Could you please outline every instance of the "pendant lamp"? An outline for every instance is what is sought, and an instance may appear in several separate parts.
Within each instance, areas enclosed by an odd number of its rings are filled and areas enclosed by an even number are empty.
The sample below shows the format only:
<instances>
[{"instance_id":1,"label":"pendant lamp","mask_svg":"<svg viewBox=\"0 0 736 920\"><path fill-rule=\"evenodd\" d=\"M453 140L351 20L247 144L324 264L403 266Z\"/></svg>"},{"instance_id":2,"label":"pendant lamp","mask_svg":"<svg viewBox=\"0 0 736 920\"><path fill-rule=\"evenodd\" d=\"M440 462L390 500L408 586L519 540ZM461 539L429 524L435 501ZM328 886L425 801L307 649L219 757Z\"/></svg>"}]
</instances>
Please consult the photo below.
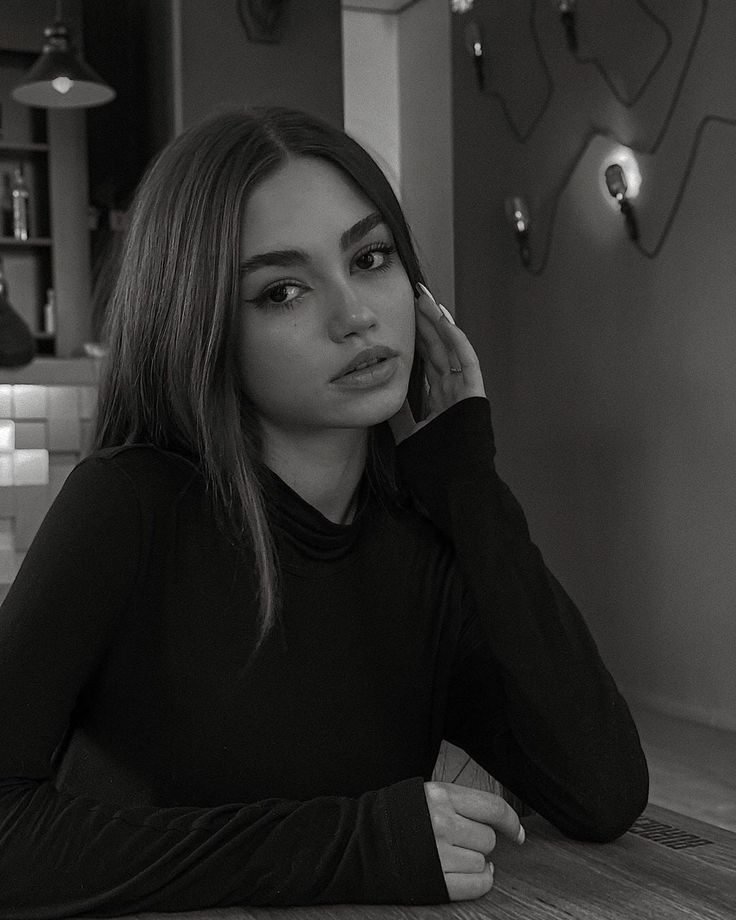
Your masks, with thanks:
<instances>
[{"instance_id":1,"label":"pendant lamp","mask_svg":"<svg viewBox=\"0 0 736 920\"><path fill-rule=\"evenodd\" d=\"M44 42L42 54L18 86L14 88L11 94L16 101L26 105L47 108L83 108L103 105L116 97L115 91L81 59L76 56L67 28L61 20L61 1L57 0L55 23L44 30Z\"/></svg>"}]
</instances>

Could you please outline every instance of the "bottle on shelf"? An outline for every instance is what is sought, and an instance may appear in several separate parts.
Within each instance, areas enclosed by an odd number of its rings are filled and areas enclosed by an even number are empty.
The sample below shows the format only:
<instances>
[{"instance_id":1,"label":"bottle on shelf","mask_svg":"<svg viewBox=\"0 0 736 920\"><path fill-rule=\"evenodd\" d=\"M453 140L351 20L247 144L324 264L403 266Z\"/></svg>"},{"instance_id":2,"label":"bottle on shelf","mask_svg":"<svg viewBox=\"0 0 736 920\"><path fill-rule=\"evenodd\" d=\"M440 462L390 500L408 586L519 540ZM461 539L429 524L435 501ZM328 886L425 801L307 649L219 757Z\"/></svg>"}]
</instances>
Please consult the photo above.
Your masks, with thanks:
<instances>
[{"instance_id":1,"label":"bottle on shelf","mask_svg":"<svg viewBox=\"0 0 736 920\"><path fill-rule=\"evenodd\" d=\"M22 165L15 168L14 177L11 186L11 191L13 210L13 237L18 240L27 240L29 235L29 190L23 172Z\"/></svg>"},{"instance_id":2,"label":"bottle on shelf","mask_svg":"<svg viewBox=\"0 0 736 920\"><path fill-rule=\"evenodd\" d=\"M43 309L43 332L52 335L56 333L56 311L55 292L53 288L48 288L46 302Z\"/></svg>"},{"instance_id":3,"label":"bottle on shelf","mask_svg":"<svg viewBox=\"0 0 736 920\"><path fill-rule=\"evenodd\" d=\"M3 184L0 193L0 235L7 237L13 237L14 233L13 226L13 203L11 191L11 176L6 171L3 175Z\"/></svg>"}]
</instances>

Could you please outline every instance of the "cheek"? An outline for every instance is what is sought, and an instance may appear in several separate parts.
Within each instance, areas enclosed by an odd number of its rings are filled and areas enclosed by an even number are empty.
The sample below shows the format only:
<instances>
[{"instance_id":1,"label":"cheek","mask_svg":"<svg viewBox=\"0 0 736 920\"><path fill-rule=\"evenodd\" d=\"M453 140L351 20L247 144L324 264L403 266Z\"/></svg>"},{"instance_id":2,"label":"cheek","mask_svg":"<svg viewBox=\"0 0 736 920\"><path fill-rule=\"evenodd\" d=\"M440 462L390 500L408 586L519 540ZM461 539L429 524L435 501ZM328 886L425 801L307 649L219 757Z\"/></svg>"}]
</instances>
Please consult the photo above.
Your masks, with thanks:
<instances>
[{"instance_id":1,"label":"cheek","mask_svg":"<svg viewBox=\"0 0 736 920\"><path fill-rule=\"evenodd\" d=\"M242 322L240 331L239 356L241 378L245 392L258 409L294 399L294 389L298 391L304 387L304 367L303 342L305 333L294 319L285 319L276 325L253 322Z\"/></svg>"}]
</instances>

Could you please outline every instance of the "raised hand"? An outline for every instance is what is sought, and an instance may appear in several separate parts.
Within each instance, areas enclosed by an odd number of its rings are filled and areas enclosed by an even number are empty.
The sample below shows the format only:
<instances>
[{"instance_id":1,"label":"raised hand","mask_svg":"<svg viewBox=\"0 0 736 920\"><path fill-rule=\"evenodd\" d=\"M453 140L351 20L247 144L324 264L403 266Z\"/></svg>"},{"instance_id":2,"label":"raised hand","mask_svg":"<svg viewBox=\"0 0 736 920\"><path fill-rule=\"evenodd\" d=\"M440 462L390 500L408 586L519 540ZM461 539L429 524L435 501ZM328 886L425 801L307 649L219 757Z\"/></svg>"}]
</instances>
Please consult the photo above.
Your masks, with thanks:
<instances>
[{"instance_id":1,"label":"raised hand","mask_svg":"<svg viewBox=\"0 0 736 920\"><path fill-rule=\"evenodd\" d=\"M488 857L495 847L497 830L518 844L524 843L525 835L517 813L503 798L492 793L451 783L431 782L424 784L425 795L448 893L451 901L479 898L486 894L493 885L494 868Z\"/></svg>"},{"instance_id":2,"label":"raised hand","mask_svg":"<svg viewBox=\"0 0 736 920\"><path fill-rule=\"evenodd\" d=\"M419 422L415 421L407 400L389 422L396 442L402 441L456 402L471 396L485 396L484 385L477 355L466 336L454 323L450 314L436 302L425 286L419 285L420 292L415 303L417 339L417 349L424 360L430 410L427 418Z\"/></svg>"}]
</instances>

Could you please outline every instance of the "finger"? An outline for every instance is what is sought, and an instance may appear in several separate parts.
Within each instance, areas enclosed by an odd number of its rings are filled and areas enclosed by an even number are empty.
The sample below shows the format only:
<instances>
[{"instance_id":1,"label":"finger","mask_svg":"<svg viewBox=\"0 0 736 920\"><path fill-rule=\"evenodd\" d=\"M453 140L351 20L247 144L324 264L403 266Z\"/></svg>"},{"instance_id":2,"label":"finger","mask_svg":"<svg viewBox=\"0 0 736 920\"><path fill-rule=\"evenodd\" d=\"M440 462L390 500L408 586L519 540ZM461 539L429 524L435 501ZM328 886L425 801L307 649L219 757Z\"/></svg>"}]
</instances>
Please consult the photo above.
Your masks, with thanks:
<instances>
[{"instance_id":1,"label":"finger","mask_svg":"<svg viewBox=\"0 0 736 920\"><path fill-rule=\"evenodd\" d=\"M523 841L523 833L519 817L515 810L501 797L483 790L464 787L454 784L447 784L451 803L455 809L456 813L472 820L491 826L512 840L519 843Z\"/></svg>"},{"instance_id":2,"label":"finger","mask_svg":"<svg viewBox=\"0 0 736 920\"><path fill-rule=\"evenodd\" d=\"M418 283L417 288L419 291L419 297L424 298L424 302L428 302L440 312L450 323L454 325L455 321L452 315L442 304L437 301L425 285ZM430 314L434 316L435 311L430 309Z\"/></svg>"},{"instance_id":3,"label":"finger","mask_svg":"<svg viewBox=\"0 0 736 920\"><path fill-rule=\"evenodd\" d=\"M455 339L444 334L447 328L455 328L455 323L450 313L427 293L417 298L417 325L421 332L433 346L432 355L440 372L446 372L451 368L459 368L461 364L459 357L455 352ZM446 357L447 365L443 362Z\"/></svg>"},{"instance_id":4,"label":"finger","mask_svg":"<svg viewBox=\"0 0 736 920\"><path fill-rule=\"evenodd\" d=\"M447 377L452 373L458 373L461 369L461 363L454 350L445 343L432 322L422 317L417 317L417 342L425 361L425 367L432 369L437 375Z\"/></svg>"},{"instance_id":5,"label":"finger","mask_svg":"<svg viewBox=\"0 0 736 920\"><path fill-rule=\"evenodd\" d=\"M496 846L496 835L494 830L489 824L470 819L458 814L455 819L451 843L456 846L470 849L488 856Z\"/></svg>"},{"instance_id":6,"label":"finger","mask_svg":"<svg viewBox=\"0 0 736 920\"><path fill-rule=\"evenodd\" d=\"M493 885L494 874L492 865L488 865L482 873L445 873L444 878L448 893L451 901L476 899L482 897L490 891Z\"/></svg>"},{"instance_id":7,"label":"finger","mask_svg":"<svg viewBox=\"0 0 736 920\"><path fill-rule=\"evenodd\" d=\"M484 854L473 849L467 849L460 846L445 844L438 847L443 872L481 873L485 870L487 863Z\"/></svg>"},{"instance_id":8,"label":"finger","mask_svg":"<svg viewBox=\"0 0 736 920\"><path fill-rule=\"evenodd\" d=\"M440 373L447 373L449 369L449 359L447 346L438 332L436 321L427 317L417 309L416 316L416 324L419 342L424 350L426 360Z\"/></svg>"},{"instance_id":9,"label":"finger","mask_svg":"<svg viewBox=\"0 0 736 920\"><path fill-rule=\"evenodd\" d=\"M442 320L436 322L434 326L436 333L443 343L445 348L452 349L456 352L461 361L466 364L478 362L477 354L465 333L458 326Z\"/></svg>"},{"instance_id":10,"label":"finger","mask_svg":"<svg viewBox=\"0 0 736 920\"><path fill-rule=\"evenodd\" d=\"M482 373L476 352L465 334L456 326L452 326L444 321L436 326L437 335L442 339L447 353L455 355L455 363L451 366L459 367L462 371L466 385L476 390L478 395L485 395Z\"/></svg>"}]
</instances>

